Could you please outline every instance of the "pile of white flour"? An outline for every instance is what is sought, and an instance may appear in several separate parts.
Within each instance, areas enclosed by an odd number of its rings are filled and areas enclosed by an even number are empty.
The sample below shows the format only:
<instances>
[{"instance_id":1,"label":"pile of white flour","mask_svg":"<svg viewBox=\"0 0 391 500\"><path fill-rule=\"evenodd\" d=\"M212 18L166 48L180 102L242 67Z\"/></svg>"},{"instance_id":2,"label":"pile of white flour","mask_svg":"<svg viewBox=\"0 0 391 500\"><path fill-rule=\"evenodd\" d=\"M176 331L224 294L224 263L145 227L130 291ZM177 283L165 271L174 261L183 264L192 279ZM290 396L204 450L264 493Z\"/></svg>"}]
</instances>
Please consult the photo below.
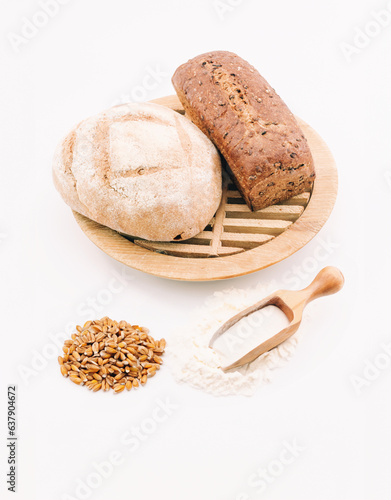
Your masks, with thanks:
<instances>
[{"instance_id":1,"label":"pile of white flour","mask_svg":"<svg viewBox=\"0 0 391 500\"><path fill-rule=\"evenodd\" d=\"M228 364L216 348L212 349L207 346L214 332L227 320L239 312L262 299L273 291L267 286L260 284L254 288L246 290L230 289L215 293L206 302L205 306L196 311L186 324L176 331L167 346L166 351L166 362L177 381L187 383L196 388L217 396L236 395L252 395L261 383L270 381L272 370L283 365L292 355L300 338L300 331L285 342L271 351L257 358L254 362L239 369L224 373L219 367ZM236 360L249 350L234 356L232 361ZM232 344L234 352L236 347L234 340Z\"/></svg>"}]
</instances>

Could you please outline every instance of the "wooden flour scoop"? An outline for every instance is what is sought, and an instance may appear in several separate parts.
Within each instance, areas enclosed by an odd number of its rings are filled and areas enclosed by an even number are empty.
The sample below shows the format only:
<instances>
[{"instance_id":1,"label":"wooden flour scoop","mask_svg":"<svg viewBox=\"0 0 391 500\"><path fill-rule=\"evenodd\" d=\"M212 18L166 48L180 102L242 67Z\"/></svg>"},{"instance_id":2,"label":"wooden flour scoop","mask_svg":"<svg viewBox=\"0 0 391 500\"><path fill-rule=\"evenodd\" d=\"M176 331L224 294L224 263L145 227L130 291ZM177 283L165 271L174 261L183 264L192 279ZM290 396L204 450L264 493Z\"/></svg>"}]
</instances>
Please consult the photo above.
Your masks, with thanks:
<instances>
[{"instance_id":1,"label":"wooden flour scoop","mask_svg":"<svg viewBox=\"0 0 391 500\"><path fill-rule=\"evenodd\" d=\"M306 305L311 301L317 298L338 292L343 286L344 282L344 278L342 274L337 268L329 266L320 271L311 284L305 289L296 291L284 290L280 290L270 295L264 299L234 316L220 327L213 336L208 346L211 347L217 338L242 319L263 308L270 305L277 306L287 317L290 322L289 326L278 333L255 348L235 362L225 367L221 367L224 372L238 368L253 361L261 355L270 350L276 347L293 335L298 329L301 323L303 312Z\"/></svg>"}]
</instances>

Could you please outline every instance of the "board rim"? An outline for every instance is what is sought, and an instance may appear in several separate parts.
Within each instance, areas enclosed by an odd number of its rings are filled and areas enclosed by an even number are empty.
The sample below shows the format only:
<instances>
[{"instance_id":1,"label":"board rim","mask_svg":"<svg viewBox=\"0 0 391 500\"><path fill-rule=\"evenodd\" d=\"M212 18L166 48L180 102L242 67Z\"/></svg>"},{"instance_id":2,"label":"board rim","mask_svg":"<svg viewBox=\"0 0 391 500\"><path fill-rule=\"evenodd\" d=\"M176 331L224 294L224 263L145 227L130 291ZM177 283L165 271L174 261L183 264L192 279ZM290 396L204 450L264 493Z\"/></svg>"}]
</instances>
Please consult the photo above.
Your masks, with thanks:
<instances>
[{"instance_id":1,"label":"board rim","mask_svg":"<svg viewBox=\"0 0 391 500\"><path fill-rule=\"evenodd\" d=\"M191 281L208 281L233 278L262 270L284 260L305 246L321 229L331 214L337 196L338 186L338 176L335 161L327 145L317 132L305 122L296 117L307 139L314 158L316 178L310 199L301 216L285 231L270 241L255 248L230 256L202 258L192 258L167 255L146 249L132 242L115 231L73 211L74 216L81 229L94 244L109 256L131 268L156 276L172 280ZM165 105L179 112L184 111L175 95L151 101L155 103Z\"/></svg>"}]
</instances>

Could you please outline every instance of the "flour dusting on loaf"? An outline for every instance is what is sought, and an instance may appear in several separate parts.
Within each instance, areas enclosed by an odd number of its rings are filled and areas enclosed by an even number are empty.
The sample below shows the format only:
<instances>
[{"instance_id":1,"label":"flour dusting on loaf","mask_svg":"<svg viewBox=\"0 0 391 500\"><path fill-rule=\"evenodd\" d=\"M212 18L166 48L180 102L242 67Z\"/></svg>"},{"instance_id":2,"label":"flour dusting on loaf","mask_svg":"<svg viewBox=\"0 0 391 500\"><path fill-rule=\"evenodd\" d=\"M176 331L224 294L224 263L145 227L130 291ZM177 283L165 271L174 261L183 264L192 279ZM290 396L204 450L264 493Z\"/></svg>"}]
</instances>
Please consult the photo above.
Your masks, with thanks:
<instances>
[{"instance_id":1,"label":"flour dusting on loaf","mask_svg":"<svg viewBox=\"0 0 391 500\"><path fill-rule=\"evenodd\" d=\"M53 172L55 185L66 202L76 211L119 232L154 241L167 241L188 239L202 231L213 216L221 200L221 165L219 153L209 139L188 119L168 108L152 103L131 103L114 107L82 122L70 133L58 147L54 157Z\"/></svg>"},{"instance_id":2,"label":"flour dusting on loaf","mask_svg":"<svg viewBox=\"0 0 391 500\"><path fill-rule=\"evenodd\" d=\"M231 175L249 207L253 210L257 210L292 197L311 188L315 175L313 160L307 141L295 118L283 101L255 68L235 54L223 51L201 54L178 68L172 80L179 98L188 116L213 142L227 161Z\"/></svg>"}]
</instances>

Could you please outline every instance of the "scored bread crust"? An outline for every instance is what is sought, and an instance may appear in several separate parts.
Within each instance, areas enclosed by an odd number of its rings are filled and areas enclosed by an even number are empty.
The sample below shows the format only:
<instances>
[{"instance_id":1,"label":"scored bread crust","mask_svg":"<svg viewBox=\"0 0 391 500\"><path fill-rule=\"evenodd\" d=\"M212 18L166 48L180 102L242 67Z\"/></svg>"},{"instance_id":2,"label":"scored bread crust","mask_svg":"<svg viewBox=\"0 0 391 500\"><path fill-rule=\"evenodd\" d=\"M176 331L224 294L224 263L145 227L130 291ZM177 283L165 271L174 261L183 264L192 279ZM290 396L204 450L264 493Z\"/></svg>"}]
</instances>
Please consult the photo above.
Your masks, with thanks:
<instances>
[{"instance_id":1,"label":"scored bread crust","mask_svg":"<svg viewBox=\"0 0 391 500\"><path fill-rule=\"evenodd\" d=\"M166 107L150 103L130 103L111 108L104 112L85 120L75 127L58 146L53 160L53 174L54 184L66 203L74 210L99 223L125 234L153 241L185 240L201 232L211 220L221 200L222 186L220 155L209 139L187 118Z\"/></svg>"},{"instance_id":2,"label":"scored bread crust","mask_svg":"<svg viewBox=\"0 0 391 500\"><path fill-rule=\"evenodd\" d=\"M200 55L188 61L177 69L172 79L174 87L187 115L212 141L221 152L228 164L230 173L250 209L257 210L284 200L308 190L312 185L315 175L313 159L306 139L295 118L286 105L255 68L235 54L223 50Z\"/></svg>"}]
</instances>

